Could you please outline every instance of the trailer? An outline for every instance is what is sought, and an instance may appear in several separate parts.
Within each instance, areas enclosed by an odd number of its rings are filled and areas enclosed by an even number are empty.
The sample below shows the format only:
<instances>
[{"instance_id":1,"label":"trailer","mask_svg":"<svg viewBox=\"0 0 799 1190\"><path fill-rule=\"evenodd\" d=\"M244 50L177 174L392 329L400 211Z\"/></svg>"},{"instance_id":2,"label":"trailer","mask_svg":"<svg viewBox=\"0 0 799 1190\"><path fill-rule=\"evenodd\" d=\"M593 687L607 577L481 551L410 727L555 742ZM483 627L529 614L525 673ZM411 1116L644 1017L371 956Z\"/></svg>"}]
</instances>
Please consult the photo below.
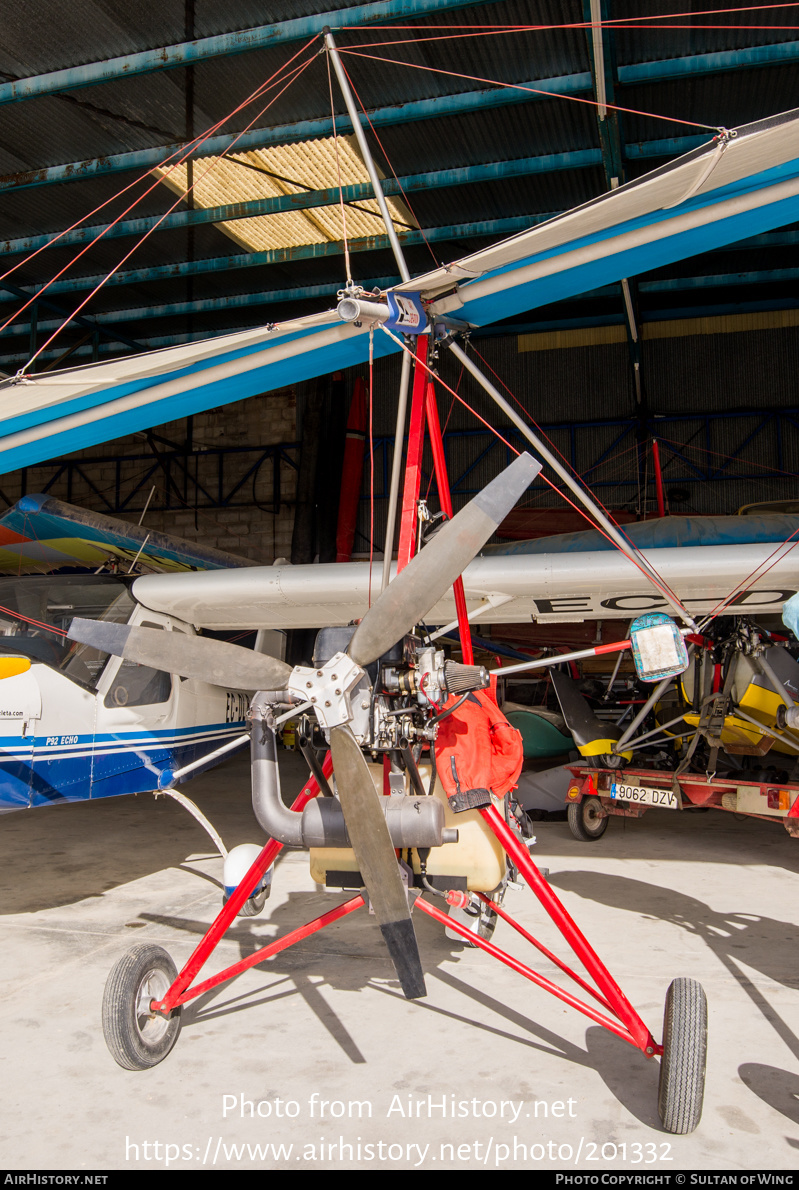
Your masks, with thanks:
<instances>
[{"instance_id":1,"label":"trailer","mask_svg":"<svg viewBox=\"0 0 799 1190\"><path fill-rule=\"evenodd\" d=\"M570 767L573 779L567 790L568 821L572 834L581 841L596 841L605 833L611 816L639 818L651 808L670 810L712 809L780 823L791 836L799 839L799 784L757 782L739 775L723 777L638 768L612 769Z\"/></svg>"}]
</instances>

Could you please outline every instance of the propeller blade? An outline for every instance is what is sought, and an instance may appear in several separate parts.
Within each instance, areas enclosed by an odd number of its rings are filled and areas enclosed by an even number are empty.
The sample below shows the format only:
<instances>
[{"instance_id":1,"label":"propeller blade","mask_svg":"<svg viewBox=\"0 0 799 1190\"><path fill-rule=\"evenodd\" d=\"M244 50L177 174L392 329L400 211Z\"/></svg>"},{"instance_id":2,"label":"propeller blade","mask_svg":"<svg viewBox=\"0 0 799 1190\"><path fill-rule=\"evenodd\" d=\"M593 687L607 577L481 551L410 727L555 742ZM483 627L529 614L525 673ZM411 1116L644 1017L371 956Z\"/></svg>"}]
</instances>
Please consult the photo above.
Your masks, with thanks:
<instances>
[{"instance_id":1,"label":"propeller blade","mask_svg":"<svg viewBox=\"0 0 799 1190\"><path fill-rule=\"evenodd\" d=\"M209 638L189 635L179 631L168 631L118 624L114 622L74 618L68 632L68 638L137 663L187 678L197 678L212 685L250 690L285 689L293 668L280 660L239 646Z\"/></svg>"},{"instance_id":2,"label":"propeller blade","mask_svg":"<svg viewBox=\"0 0 799 1190\"><path fill-rule=\"evenodd\" d=\"M426 996L426 990L416 938L405 889L388 829L366 761L349 726L341 725L330 729L330 742L337 787L347 829L372 906L406 998L413 999Z\"/></svg>"},{"instance_id":3,"label":"propeller blade","mask_svg":"<svg viewBox=\"0 0 799 1190\"><path fill-rule=\"evenodd\" d=\"M438 602L490 537L540 471L542 465L527 453L523 453L451 519L386 588L358 626L347 651L351 658L362 667L368 666L389 649Z\"/></svg>"}]
</instances>

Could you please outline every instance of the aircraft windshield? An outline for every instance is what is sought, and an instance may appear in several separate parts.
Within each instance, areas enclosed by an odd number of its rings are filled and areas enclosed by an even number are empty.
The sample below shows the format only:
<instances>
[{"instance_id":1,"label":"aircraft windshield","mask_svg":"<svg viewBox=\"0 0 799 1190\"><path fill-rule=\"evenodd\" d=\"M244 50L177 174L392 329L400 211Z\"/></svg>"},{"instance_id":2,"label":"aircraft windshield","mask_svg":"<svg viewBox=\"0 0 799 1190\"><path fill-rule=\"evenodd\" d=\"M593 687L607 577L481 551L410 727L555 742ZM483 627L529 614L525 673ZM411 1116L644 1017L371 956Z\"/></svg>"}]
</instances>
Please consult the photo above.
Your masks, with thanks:
<instances>
[{"instance_id":1,"label":"aircraft windshield","mask_svg":"<svg viewBox=\"0 0 799 1190\"><path fill-rule=\"evenodd\" d=\"M87 645L77 645L63 637L74 617L107 620L126 624L134 606L134 602L125 583L111 576L67 575L63 576L25 576L0 578L0 652L21 654L60 670L72 679L94 689L109 655Z\"/></svg>"}]
</instances>

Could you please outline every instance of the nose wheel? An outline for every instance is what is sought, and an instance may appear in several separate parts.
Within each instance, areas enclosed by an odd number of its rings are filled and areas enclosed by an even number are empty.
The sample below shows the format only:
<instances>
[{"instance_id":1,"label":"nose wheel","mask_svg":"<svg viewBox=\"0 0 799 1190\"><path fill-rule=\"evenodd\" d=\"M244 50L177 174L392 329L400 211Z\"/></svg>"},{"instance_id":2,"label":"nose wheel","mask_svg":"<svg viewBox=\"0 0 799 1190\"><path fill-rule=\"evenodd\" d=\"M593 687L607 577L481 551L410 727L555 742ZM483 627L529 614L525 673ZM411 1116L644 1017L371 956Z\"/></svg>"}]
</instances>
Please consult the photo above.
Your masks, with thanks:
<instances>
[{"instance_id":1,"label":"nose wheel","mask_svg":"<svg viewBox=\"0 0 799 1190\"><path fill-rule=\"evenodd\" d=\"M239 912L239 916L246 917L254 917L261 913L265 906L269 891L267 888L263 888L245 901Z\"/></svg>"},{"instance_id":2,"label":"nose wheel","mask_svg":"<svg viewBox=\"0 0 799 1190\"><path fill-rule=\"evenodd\" d=\"M102 1011L102 1022L105 1041L115 1061L126 1070L143 1070L155 1066L165 1058L176 1043L181 1027L181 1008L166 1016L152 1012L151 1003L163 998L177 977L177 970L169 954L159 946L140 943L125 954L111 971L105 989Z\"/></svg>"}]
</instances>

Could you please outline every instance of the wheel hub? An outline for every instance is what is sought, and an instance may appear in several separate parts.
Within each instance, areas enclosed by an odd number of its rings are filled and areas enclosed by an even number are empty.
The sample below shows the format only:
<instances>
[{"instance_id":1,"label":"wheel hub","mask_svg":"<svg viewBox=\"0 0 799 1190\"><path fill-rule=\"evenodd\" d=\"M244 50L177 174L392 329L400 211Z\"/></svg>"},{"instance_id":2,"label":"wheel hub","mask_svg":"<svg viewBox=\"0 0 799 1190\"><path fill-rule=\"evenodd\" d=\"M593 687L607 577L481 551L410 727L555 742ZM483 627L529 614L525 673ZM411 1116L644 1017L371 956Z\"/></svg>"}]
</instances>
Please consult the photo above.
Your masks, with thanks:
<instances>
[{"instance_id":1,"label":"wheel hub","mask_svg":"<svg viewBox=\"0 0 799 1190\"><path fill-rule=\"evenodd\" d=\"M136 1025L141 1036L148 1044L154 1044L164 1036L169 1026L169 1018L152 1010L152 1003L161 1001L168 990L170 985L164 972L154 969L145 974L137 990L135 1006Z\"/></svg>"}]
</instances>

